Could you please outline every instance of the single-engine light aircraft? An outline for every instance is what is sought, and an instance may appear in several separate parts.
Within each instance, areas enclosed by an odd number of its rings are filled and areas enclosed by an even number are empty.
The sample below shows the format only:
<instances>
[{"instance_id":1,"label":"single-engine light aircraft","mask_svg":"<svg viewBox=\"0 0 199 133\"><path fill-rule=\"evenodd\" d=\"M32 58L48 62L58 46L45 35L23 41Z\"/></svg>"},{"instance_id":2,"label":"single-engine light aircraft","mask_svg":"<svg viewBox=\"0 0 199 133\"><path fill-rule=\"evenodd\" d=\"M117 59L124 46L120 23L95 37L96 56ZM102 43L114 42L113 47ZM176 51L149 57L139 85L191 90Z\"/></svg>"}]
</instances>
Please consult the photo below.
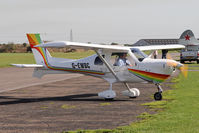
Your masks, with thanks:
<instances>
[{"instance_id":1,"label":"single-engine light aircraft","mask_svg":"<svg viewBox=\"0 0 199 133\"><path fill-rule=\"evenodd\" d=\"M28 39L37 64L11 64L18 67L33 67L34 69L33 76L40 78L45 74L74 73L79 73L97 77L101 78L107 81L110 85L109 89L105 91L98 93L98 96L107 100L111 100L115 98L116 94L114 90L112 90L112 84L118 82L122 83L126 86L126 90L123 91L122 94L131 98L139 97L140 91L136 88L130 88L128 83L152 83L156 85L158 91L154 95L155 100L162 100L162 89L160 85L162 82L169 78L171 74L175 71L175 68L182 69L184 68L183 64L173 60L169 59L152 59L142 51L165 49L182 49L186 47L182 45L165 45L157 46L159 45L151 46L144 46L130 47L110 45L92 44L74 42L60 41L53 42L43 43L40 37L40 34L27 34ZM64 47L73 48L80 48L93 50L97 53L85 58L79 59L73 60L75 59L56 58L51 56L47 48L66 48ZM128 55L128 64L126 59L125 65L117 65L117 63L113 63L111 56L116 54L121 55L121 54Z\"/></svg>"}]
</instances>

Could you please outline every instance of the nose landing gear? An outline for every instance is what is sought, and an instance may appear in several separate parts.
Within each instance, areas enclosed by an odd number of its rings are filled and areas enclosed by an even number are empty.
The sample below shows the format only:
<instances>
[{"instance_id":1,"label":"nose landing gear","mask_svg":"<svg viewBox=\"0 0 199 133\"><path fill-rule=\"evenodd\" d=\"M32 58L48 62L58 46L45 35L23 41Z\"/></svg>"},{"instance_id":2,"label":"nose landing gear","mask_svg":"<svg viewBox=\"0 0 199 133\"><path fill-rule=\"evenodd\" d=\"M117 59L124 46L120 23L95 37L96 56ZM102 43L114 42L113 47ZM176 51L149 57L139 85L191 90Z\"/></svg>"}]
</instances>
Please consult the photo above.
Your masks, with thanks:
<instances>
[{"instance_id":1,"label":"nose landing gear","mask_svg":"<svg viewBox=\"0 0 199 133\"><path fill-rule=\"evenodd\" d=\"M163 91L160 85L158 84L156 84L158 90L159 91L154 94L154 98L157 102L158 101L162 100L162 93Z\"/></svg>"}]
</instances>

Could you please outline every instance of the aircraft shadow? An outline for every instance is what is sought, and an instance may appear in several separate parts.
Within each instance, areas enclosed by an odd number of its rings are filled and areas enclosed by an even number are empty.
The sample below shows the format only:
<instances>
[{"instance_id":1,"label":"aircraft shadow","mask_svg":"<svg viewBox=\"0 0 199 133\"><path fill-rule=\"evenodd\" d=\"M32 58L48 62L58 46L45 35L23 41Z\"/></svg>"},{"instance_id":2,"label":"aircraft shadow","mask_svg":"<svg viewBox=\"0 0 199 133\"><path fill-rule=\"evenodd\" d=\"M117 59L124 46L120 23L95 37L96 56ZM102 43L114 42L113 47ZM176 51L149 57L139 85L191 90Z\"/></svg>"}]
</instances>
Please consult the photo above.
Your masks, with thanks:
<instances>
[{"instance_id":1,"label":"aircraft shadow","mask_svg":"<svg viewBox=\"0 0 199 133\"><path fill-rule=\"evenodd\" d=\"M53 101L88 101L101 102L106 100L99 98L91 98L97 96L97 94L79 94L77 95L72 95L56 97L50 97L34 98L21 98L6 96L0 96L0 105L8 105L13 104L30 103L38 102ZM121 100L116 99L112 100L115 102L116 101L130 101L128 100ZM112 102L112 101L108 101L111 102ZM2 102L1 100L2 98Z\"/></svg>"}]
</instances>

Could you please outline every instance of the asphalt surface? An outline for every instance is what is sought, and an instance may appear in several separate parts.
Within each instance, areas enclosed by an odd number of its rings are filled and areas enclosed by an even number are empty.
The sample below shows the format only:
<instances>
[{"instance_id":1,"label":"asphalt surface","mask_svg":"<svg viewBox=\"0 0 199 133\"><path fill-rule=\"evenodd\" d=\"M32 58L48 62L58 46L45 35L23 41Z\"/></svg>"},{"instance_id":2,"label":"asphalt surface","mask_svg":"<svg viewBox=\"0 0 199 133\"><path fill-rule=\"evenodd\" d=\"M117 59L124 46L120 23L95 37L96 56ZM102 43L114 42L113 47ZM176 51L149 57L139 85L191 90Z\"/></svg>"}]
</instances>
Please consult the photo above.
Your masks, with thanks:
<instances>
[{"instance_id":1,"label":"asphalt surface","mask_svg":"<svg viewBox=\"0 0 199 133\"><path fill-rule=\"evenodd\" d=\"M32 68L16 68L12 67L14 68L1 68L0 71L1 76L0 79L0 92L8 91L31 86L43 84L53 82L64 80L76 77L83 76L80 74L60 74L46 75L42 78L40 79L32 77L32 74L34 69Z\"/></svg>"},{"instance_id":2,"label":"asphalt surface","mask_svg":"<svg viewBox=\"0 0 199 133\"><path fill-rule=\"evenodd\" d=\"M1 75L0 80L1 85L0 90L1 90L0 97L0 132L10 133L17 132L23 133L32 132L57 132L81 129L112 129L121 126L127 125L138 120L137 115L150 110L146 107L140 104L153 101L151 97L157 90L155 85L151 84L130 84L130 86L138 88L141 92L141 96L135 99L130 99L120 93L126 89L124 85L120 83L113 84L113 89L117 92L117 96L114 101L105 101L97 96L97 93L109 88L108 83L101 79L93 77L77 74L45 76L43 79L36 79L31 77L32 73L32 69L2 68L0 71Z\"/></svg>"}]
</instances>

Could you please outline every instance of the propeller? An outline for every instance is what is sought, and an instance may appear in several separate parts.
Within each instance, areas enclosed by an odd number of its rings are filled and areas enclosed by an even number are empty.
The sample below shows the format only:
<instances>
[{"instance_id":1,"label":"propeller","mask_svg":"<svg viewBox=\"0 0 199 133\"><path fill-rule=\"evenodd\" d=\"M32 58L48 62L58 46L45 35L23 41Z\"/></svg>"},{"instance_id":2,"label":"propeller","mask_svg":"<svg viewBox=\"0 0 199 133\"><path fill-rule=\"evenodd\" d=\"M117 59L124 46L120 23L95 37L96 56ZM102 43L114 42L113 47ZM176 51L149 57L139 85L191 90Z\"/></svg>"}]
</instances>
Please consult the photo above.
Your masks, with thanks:
<instances>
[{"instance_id":1,"label":"propeller","mask_svg":"<svg viewBox=\"0 0 199 133\"><path fill-rule=\"evenodd\" d=\"M167 63L167 65L170 66L177 68L181 71L184 77L186 78L188 74L188 65L179 63L179 62L173 60L170 54L167 54L167 60L168 58Z\"/></svg>"},{"instance_id":2,"label":"propeller","mask_svg":"<svg viewBox=\"0 0 199 133\"><path fill-rule=\"evenodd\" d=\"M180 67L180 71L181 71L185 78L187 78L188 74L188 65L186 64L184 64L183 67Z\"/></svg>"}]
</instances>

